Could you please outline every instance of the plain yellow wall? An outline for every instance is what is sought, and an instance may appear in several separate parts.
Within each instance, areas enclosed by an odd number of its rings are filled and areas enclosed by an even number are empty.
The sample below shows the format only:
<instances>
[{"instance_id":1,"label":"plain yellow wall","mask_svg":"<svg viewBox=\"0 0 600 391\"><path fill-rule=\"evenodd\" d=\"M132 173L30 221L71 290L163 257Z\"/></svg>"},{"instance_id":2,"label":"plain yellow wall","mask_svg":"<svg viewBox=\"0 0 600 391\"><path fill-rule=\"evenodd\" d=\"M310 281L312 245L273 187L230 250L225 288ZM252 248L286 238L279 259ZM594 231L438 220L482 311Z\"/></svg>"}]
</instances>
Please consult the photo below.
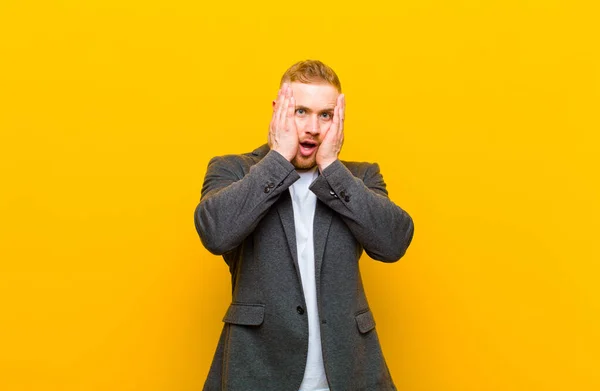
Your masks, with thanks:
<instances>
[{"instance_id":1,"label":"plain yellow wall","mask_svg":"<svg viewBox=\"0 0 600 391\"><path fill-rule=\"evenodd\" d=\"M392 199L412 214L416 228L413 244L401 262L389 265L362 258L363 275L385 354L397 387L404 391L593 391L600 389L599 187L600 15L596 1L524 0L415 0L396 2L234 2L106 0L2 0L0 7L0 391L131 391L188 391L202 389L231 292L225 263L202 248L192 218L209 158L218 154L248 152L264 142L280 75L291 63L308 58L320 59L337 70L347 97L346 139L342 159L380 162Z\"/></svg>"}]
</instances>

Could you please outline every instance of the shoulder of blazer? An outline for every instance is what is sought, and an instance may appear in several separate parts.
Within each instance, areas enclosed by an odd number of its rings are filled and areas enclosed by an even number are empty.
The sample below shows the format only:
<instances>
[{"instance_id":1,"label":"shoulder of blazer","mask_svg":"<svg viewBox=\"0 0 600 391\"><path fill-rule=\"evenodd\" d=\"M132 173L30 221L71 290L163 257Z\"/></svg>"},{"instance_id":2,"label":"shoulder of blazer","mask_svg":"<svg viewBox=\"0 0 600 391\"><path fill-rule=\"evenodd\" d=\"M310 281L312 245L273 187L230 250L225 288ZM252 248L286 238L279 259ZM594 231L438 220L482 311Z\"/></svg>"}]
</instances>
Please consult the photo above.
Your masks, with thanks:
<instances>
[{"instance_id":1,"label":"shoulder of blazer","mask_svg":"<svg viewBox=\"0 0 600 391\"><path fill-rule=\"evenodd\" d=\"M378 171L378 165L375 163L363 162L343 161L342 159L341 163L352 173L352 175L362 180L366 177L369 170L374 170Z\"/></svg>"},{"instance_id":2,"label":"shoulder of blazer","mask_svg":"<svg viewBox=\"0 0 600 391\"><path fill-rule=\"evenodd\" d=\"M251 167L259 162L270 150L267 144L265 144L251 152L239 154L230 154L213 157L209 162L209 166L212 164L217 164L222 167L226 167L226 169L235 175L238 179L242 179L249 171Z\"/></svg>"}]
</instances>

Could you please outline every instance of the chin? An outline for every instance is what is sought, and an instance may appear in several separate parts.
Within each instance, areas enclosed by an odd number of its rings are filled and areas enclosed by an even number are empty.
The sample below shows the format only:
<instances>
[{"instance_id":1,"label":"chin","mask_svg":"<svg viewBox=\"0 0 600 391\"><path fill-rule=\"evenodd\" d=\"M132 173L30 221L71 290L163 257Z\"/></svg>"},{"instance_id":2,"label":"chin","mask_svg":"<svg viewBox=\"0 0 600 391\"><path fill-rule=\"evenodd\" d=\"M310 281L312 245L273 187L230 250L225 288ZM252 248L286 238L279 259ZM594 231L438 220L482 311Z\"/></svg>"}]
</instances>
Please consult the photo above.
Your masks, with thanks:
<instances>
[{"instance_id":1,"label":"chin","mask_svg":"<svg viewBox=\"0 0 600 391\"><path fill-rule=\"evenodd\" d=\"M316 166L316 159L314 158L307 158L299 157L297 156L292 162L292 163L297 170L307 170L311 169Z\"/></svg>"}]
</instances>

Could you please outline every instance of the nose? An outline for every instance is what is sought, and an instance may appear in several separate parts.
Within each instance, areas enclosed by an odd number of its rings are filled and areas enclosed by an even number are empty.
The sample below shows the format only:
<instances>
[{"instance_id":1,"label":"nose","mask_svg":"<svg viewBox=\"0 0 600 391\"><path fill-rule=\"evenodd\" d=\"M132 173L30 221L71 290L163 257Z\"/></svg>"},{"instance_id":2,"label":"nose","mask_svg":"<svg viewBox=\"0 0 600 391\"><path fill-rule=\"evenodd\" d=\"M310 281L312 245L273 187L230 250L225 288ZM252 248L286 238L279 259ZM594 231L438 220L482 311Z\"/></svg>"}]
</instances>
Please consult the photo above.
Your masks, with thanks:
<instances>
[{"instance_id":1,"label":"nose","mask_svg":"<svg viewBox=\"0 0 600 391\"><path fill-rule=\"evenodd\" d=\"M311 116L305 127L305 132L306 132L314 136L315 136L319 135L320 131L320 124L318 119L317 116Z\"/></svg>"}]
</instances>

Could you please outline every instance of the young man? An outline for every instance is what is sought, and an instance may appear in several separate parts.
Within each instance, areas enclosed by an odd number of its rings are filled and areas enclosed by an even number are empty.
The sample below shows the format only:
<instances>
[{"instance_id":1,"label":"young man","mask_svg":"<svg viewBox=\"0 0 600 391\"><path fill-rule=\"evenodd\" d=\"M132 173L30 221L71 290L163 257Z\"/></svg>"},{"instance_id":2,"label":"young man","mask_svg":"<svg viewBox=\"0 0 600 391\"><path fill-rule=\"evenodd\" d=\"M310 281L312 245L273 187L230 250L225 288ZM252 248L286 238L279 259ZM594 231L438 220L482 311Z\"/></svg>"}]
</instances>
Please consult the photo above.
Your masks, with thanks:
<instances>
[{"instance_id":1,"label":"young man","mask_svg":"<svg viewBox=\"0 0 600 391\"><path fill-rule=\"evenodd\" d=\"M222 255L230 270L232 278L232 302L224 318L225 323L204 390L257 391L348 391L357 390L372 391L395 390L379 344L373 316L369 308L361 280L358 262L363 250L372 258L385 262L395 262L403 256L413 237L413 224L410 216L388 198L385 184L377 164L346 162L338 160L344 137L345 100L338 77L332 69L318 61L303 61L294 65L283 75L268 134L268 142L251 153L212 158L206 174L200 202L195 211L196 228L205 247L214 254Z\"/></svg>"}]
</instances>

